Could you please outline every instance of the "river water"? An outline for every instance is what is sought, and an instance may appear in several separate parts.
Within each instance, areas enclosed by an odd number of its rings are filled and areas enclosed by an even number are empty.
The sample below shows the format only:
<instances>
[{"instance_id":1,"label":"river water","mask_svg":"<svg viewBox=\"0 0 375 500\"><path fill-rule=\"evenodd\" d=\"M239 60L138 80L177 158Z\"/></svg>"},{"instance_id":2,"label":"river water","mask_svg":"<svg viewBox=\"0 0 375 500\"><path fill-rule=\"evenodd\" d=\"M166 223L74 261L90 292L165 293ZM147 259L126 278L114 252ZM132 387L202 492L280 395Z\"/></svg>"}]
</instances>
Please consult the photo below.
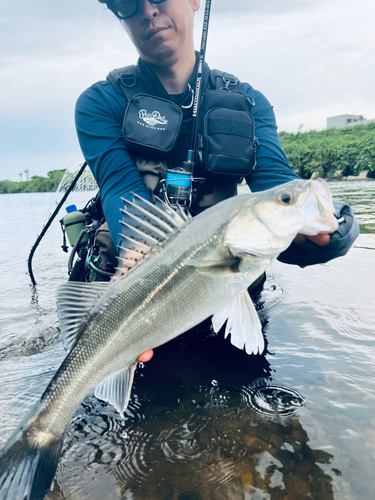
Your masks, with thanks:
<instances>
[{"instance_id":1,"label":"river water","mask_svg":"<svg viewBox=\"0 0 375 500\"><path fill-rule=\"evenodd\" d=\"M81 404L68 428L62 455L51 491L45 500L116 500L120 499L175 500L308 500L360 500L374 498L375 429L375 181L330 183L335 198L350 201L360 223L362 233L348 255L327 264L304 269L275 263L269 272L263 293L255 299L269 347L265 356L248 356L211 332L209 325L205 324L157 350L152 361L138 368L125 421L109 406L90 396ZM31 286L27 272L27 257L54 198L54 194L15 194L0 196L0 262L2 273L0 296L0 422L0 446L4 443L33 403L41 394L66 354L58 338L58 325L55 307L55 290L66 278L66 256L58 247L58 243L46 237L38 249L34 261L34 273L38 284L35 291Z\"/></svg>"}]
</instances>

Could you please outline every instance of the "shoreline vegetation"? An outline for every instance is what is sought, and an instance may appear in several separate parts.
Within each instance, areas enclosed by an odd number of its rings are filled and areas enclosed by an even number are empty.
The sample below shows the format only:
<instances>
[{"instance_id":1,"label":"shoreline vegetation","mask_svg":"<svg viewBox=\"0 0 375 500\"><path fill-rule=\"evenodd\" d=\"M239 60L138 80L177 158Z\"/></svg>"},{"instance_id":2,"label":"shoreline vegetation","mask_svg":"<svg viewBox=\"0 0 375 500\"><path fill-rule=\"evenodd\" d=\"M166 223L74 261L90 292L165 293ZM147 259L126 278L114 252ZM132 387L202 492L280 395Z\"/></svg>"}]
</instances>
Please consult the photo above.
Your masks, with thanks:
<instances>
[{"instance_id":1,"label":"shoreline vegetation","mask_svg":"<svg viewBox=\"0 0 375 500\"><path fill-rule=\"evenodd\" d=\"M33 175L30 180L17 182L8 180L0 180L0 194L29 193L55 192L61 181L66 170L62 169L63 170L53 170L47 173L47 177Z\"/></svg>"},{"instance_id":2,"label":"shoreline vegetation","mask_svg":"<svg viewBox=\"0 0 375 500\"><path fill-rule=\"evenodd\" d=\"M321 131L298 132L297 134L282 132L279 135L282 146L291 166L302 178L307 179L319 177L329 180L349 180L371 178L375 178L375 122L364 125L360 125L338 129L333 128Z\"/></svg>"},{"instance_id":3,"label":"shoreline vegetation","mask_svg":"<svg viewBox=\"0 0 375 500\"><path fill-rule=\"evenodd\" d=\"M279 135L282 146L291 166L302 178L307 179L321 177L328 180L359 180L369 178L375 178L375 122L365 125L360 125L338 129L292 133L282 132ZM8 180L0 180L0 194L46 192L55 192L62 179L66 169L49 171L47 177L37 176L32 176L30 180L17 182Z\"/></svg>"}]
</instances>

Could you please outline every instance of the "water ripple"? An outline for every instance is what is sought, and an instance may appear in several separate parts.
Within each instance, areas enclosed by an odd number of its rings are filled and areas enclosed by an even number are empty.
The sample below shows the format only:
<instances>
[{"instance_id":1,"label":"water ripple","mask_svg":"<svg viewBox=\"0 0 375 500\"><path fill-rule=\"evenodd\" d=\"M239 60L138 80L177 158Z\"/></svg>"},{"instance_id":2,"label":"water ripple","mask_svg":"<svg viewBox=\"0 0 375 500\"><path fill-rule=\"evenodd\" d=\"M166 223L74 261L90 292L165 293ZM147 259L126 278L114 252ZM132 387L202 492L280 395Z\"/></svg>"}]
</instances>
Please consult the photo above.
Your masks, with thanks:
<instances>
[{"instance_id":1,"label":"water ripple","mask_svg":"<svg viewBox=\"0 0 375 500\"><path fill-rule=\"evenodd\" d=\"M295 416L301 409L307 405L306 399L301 393L296 390L282 385L276 384L266 379L260 379L256 384L242 388L242 395L243 401L256 411L264 415L274 416Z\"/></svg>"}]
</instances>

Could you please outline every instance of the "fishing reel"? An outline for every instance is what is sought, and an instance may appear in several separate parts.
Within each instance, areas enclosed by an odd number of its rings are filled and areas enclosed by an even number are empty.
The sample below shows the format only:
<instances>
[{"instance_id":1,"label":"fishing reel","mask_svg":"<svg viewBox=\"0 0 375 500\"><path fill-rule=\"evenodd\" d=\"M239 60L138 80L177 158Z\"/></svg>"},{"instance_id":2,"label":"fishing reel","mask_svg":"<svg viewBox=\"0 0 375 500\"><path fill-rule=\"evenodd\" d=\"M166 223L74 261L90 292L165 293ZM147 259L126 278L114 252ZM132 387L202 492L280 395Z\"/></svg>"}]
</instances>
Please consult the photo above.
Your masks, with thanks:
<instances>
[{"instance_id":1,"label":"fishing reel","mask_svg":"<svg viewBox=\"0 0 375 500\"><path fill-rule=\"evenodd\" d=\"M166 179L162 183L162 193L165 202L174 209L181 208L187 213L191 207L196 194L198 185L206 179L200 178L193 178L193 171L194 163L189 161L184 161L182 167L177 167L167 170Z\"/></svg>"},{"instance_id":2,"label":"fishing reel","mask_svg":"<svg viewBox=\"0 0 375 500\"><path fill-rule=\"evenodd\" d=\"M177 167L167 170L166 179L165 179L163 192L165 201L174 208L180 207L188 211L192 202L192 169L193 163L185 161L182 167Z\"/></svg>"}]
</instances>

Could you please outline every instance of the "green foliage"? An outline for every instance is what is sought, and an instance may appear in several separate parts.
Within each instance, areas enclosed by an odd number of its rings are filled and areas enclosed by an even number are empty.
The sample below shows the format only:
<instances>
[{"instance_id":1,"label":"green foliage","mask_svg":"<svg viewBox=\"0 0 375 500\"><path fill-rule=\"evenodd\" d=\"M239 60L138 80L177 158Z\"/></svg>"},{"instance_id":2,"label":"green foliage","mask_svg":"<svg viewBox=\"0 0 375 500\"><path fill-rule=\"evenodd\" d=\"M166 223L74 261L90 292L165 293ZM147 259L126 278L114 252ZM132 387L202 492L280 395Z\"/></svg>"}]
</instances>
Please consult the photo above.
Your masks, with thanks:
<instances>
[{"instance_id":1,"label":"green foliage","mask_svg":"<svg viewBox=\"0 0 375 500\"><path fill-rule=\"evenodd\" d=\"M22 184L8 180L2 180L4 181L0 181L0 194L16 193L20 192L19 189L19 184Z\"/></svg>"},{"instance_id":2,"label":"green foliage","mask_svg":"<svg viewBox=\"0 0 375 500\"><path fill-rule=\"evenodd\" d=\"M47 173L47 177L37 176L32 176L29 181L25 181L17 182L6 180L0 181L0 194L17 193L49 192L54 192L57 188L60 183L63 176L65 172L65 169L61 170L54 170Z\"/></svg>"},{"instance_id":3,"label":"green foliage","mask_svg":"<svg viewBox=\"0 0 375 500\"><path fill-rule=\"evenodd\" d=\"M313 172L318 172L322 177L331 178L338 169L345 175L358 175L361 171L369 170L369 176L375 177L375 122L367 125L361 125L339 129L331 129L320 131L300 132L296 134L281 132L279 136L284 150L293 169L299 169L300 175L304 178L310 178Z\"/></svg>"}]
</instances>

